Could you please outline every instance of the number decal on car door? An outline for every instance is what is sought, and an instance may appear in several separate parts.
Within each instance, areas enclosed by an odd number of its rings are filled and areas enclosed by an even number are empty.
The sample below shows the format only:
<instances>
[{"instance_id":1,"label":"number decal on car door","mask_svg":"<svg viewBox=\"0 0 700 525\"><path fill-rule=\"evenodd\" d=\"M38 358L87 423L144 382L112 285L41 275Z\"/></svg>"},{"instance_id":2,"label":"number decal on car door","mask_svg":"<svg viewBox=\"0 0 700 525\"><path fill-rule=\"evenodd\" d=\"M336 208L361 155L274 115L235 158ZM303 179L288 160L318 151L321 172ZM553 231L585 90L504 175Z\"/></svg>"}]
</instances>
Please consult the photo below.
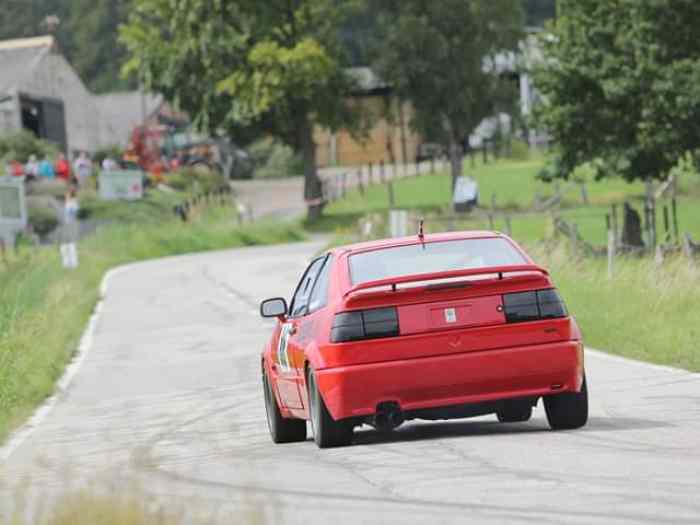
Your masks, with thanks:
<instances>
[{"instance_id":1,"label":"number decal on car door","mask_svg":"<svg viewBox=\"0 0 700 525\"><path fill-rule=\"evenodd\" d=\"M292 332L293 326L291 323L285 323L282 327L279 340L277 352L278 353L277 360L282 370L288 372L291 370L288 353L288 340Z\"/></svg>"}]
</instances>

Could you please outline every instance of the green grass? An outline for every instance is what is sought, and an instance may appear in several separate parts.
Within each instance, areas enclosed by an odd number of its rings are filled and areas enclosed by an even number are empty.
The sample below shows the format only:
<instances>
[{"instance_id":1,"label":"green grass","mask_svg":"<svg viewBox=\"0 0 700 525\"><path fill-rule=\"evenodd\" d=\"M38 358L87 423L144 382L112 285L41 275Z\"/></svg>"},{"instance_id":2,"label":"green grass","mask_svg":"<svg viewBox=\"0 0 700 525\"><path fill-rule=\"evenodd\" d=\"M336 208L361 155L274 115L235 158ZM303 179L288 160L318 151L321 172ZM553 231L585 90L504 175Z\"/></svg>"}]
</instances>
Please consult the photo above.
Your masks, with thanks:
<instances>
[{"instance_id":1,"label":"green grass","mask_svg":"<svg viewBox=\"0 0 700 525\"><path fill-rule=\"evenodd\" d=\"M494 195L497 210L494 228L506 231L503 215L510 215L513 235L519 242L531 242L543 239L552 233L550 214L530 212L537 194L543 200L555 194L555 184L539 181L536 177L544 165L544 158L536 157L525 161L500 161L487 164L465 162L465 173L476 179L479 184L482 213L477 212L466 216L453 226L465 229L487 229L490 223L484 212L490 210ZM564 195L559 213L566 221L576 223L583 238L594 245L604 245L607 241L605 216L609 213L611 204L619 204L618 219L622 224L622 204L626 199L643 215L642 201L645 190L641 182L630 183L613 178L595 182L586 168L578 170L577 177L587 180L589 206L584 206L579 185L565 182L559 183ZM395 181L394 188L396 207L411 210L428 218L427 231L441 231L447 228L447 222L441 221L440 216L453 215L450 209L451 178L446 173L407 178ZM356 190L349 192L345 198L332 203L327 207L325 215L320 221L306 225L310 230L346 234L353 229L359 219L370 213L386 213L389 209L388 189L382 185L372 185L363 194ZM678 217L680 230L700 239L700 175L691 173L683 176L679 184ZM658 229L660 233L663 228L661 206L669 202L659 202Z\"/></svg>"},{"instance_id":2,"label":"green grass","mask_svg":"<svg viewBox=\"0 0 700 525\"><path fill-rule=\"evenodd\" d=\"M700 352L696 343L700 335L697 307L700 302L700 268L697 264L693 266L684 257L672 260L657 268L652 259L617 259L614 277L609 280L605 260L591 258L573 262L564 245L552 249L534 249L530 251L535 260L551 269L555 280L570 310L576 317L582 330L586 345L615 354L646 361L700 372Z\"/></svg>"},{"instance_id":3,"label":"green grass","mask_svg":"<svg viewBox=\"0 0 700 525\"><path fill-rule=\"evenodd\" d=\"M80 244L80 268L76 271L63 270L57 248L22 248L5 263L0 261L0 441L53 391L54 385L75 350L80 336L98 298L98 288L103 275L108 269L121 264L159 257L207 250L296 241L304 239L304 233L297 224L263 223L239 228L234 220L234 211L230 208L216 208L195 216L192 222L185 224L171 216L157 224L152 222L145 225L133 224L106 226Z\"/></svg>"}]
</instances>

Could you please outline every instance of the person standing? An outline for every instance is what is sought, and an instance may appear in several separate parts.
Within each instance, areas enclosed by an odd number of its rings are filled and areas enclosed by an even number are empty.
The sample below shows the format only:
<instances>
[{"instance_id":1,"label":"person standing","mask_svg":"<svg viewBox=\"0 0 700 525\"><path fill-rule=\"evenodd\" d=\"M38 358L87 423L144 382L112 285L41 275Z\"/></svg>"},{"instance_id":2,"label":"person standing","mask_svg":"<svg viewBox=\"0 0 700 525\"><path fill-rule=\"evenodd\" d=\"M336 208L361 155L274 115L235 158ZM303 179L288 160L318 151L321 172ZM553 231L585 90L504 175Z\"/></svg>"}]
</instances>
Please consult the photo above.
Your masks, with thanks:
<instances>
[{"instance_id":1,"label":"person standing","mask_svg":"<svg viewBox=\"0 0 700 525\"><path fill-rule=\"evenodd\" d=\"M91 176L93 167L91 159L88 157L87 153L83 151L79 155L74 164L74 173L77 178L79 186L83 187Z\"/></svg>"},{"instance_id":2,"label":"person standing","mask_svg":"<svg viewBox=\"0 0 700 525\"><path fill-rule=\"evenodd\" d=\"M40 177L46 180L53 180L55 177L55 171L52 163L48 158L48 156L44 156L42 160L39 164L39 173Z\"/></svg>"},{"instance_id":3,"label":"person standing","mask_svg":"<svg viewBox=\"0 0 700 525\"><path fill-rule=\"evenodd\" d=\"M37 159L36 155L32 154L29 159L24 168L25 174L28 180L37 180L39 176L39 163Z\"/></svg>"},{"instance_id":4,"label":"person standing","mask_svg":"<svg viewBox=\"0 0 700 525\"><path fill-rule=\"evenodd\" d=\"M79 225L78 218L79 206L76 188L71 186L65 195L63 220L62 231L62 242L60 248L61 255L64 268L73 269L77 268L79 263L78 259L77 244L79 233Z\"/></svg>"},{"instance_id":5,"label":"person standing","mask_svg":"<svg viewBox=\"0 0 700 525\"><path fill-rule=\"evenodd\" d=\"M21 163L16 160L12 160L10 163L11 175L15 177L20 177L24 176L24 167Z\"/></svg>"},{"instance_id":6,"label":"person standing","mask_svg":"<svg viewBox=\"0 0 700 525\"><path fill-rule=\"evenodd\" d=\"M56 160L54 168L57 177L67 183L70 182L71 175L71 171L70 164L63 153L59 153L58 159Z\"/></svg>"}]
</instances>

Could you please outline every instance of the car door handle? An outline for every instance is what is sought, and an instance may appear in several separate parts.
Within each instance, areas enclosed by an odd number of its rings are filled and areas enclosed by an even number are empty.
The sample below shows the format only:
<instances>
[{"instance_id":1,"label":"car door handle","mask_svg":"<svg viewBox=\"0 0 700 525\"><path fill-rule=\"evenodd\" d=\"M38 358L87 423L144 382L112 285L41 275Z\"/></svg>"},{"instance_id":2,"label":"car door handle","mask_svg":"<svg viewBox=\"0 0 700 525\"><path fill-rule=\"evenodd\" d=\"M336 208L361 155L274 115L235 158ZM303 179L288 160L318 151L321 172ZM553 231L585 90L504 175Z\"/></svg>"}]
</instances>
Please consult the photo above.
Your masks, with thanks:
<instances>
[{"instance_id":1,"label":"car door handle","mask_svg":"<svg viewBox=\"0 0 700 525\"><path fill-rule=\"evenodd\" d=\"M289 335L295 335L297 332L297 326L293 324L289 330Z\"/></svg>"}]
</instances>

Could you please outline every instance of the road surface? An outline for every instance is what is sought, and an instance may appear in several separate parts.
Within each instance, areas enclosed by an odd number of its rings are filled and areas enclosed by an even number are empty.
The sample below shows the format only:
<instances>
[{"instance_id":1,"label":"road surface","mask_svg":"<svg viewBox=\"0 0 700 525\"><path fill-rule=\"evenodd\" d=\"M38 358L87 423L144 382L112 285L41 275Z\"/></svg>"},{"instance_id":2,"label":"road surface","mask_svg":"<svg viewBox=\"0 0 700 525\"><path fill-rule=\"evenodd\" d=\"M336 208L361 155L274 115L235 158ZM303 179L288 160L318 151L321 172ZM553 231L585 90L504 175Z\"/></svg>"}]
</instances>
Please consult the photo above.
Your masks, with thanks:
<instances>
[{"instance_id":1,"label":"road surface","mask_svg":"<svg viewBox=\"0 0 700 525\"><path fill-rule=\"evenodd\" d=\"M112 276L89 351L72 382L50 412L0 466L0 507L7 512L17 484L28 486L23 495L31 501L46 501L69 486L90 485L119 491L135 486L169 506L195 513L199 509L219 523L231 523L238 512L266 523L511 523L700 523L700 376L588 353L587 364L592 405L590 423L584 430L555 433L548 430L541 403L530 423L501 425L492 417L452 422L407 424L388 438L363 428L352 447L320 451L312 442L280 446L272 445L266 428L259 373L259 352L272 326L258 317L258 300L270 296L289 295L306 261L322 247L318 242L163 259L130 267Z\"/></svg>"},{"instance_id":2,"label":"road surface","mask_svg":"<svg viewBox=\"0 0 700 525\"><path fill-rule=\"evenodd\" d=\"M286 178L232 180L231 184L238 202L244 206L249 217L256 219L266 218L289 219L303 216L306 211L306 204L304 200L304 177L295 176ZM361 168L355 167L336 167L319 169L319 175L327 186L328 198L332 199L340 196L343 184L347 190L358 186L360 179L366 186L369 176L369 170L367 166ZM413 164L395 166L386 165L382 176L378 165L373 165L371 183L376 184L383 180L389 180L414 176L418 173L426 174L431 173L433 168L430 163L424 162L418 166ZM436 164L435 169L444 171L445 167L442 161Z\"/></svg>"}]
</instances>

